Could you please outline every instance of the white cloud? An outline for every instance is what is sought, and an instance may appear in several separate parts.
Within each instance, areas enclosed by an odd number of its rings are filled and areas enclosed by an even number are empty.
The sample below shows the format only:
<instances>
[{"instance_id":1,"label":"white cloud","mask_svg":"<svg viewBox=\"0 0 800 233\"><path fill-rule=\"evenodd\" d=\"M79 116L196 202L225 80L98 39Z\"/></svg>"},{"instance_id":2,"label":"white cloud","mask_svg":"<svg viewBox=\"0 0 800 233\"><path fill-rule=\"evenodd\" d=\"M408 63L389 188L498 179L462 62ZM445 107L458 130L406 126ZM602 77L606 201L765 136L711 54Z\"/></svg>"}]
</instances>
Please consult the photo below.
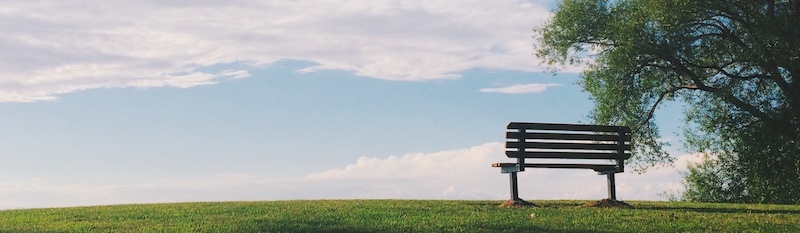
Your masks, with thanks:
<instances>
[{"instance_id":1,"label":"white cloud","mask_svg":"<svg viewBox=\"0 0 800 233\"><path fill-rule=\"evenodd\" d=\"M361 157L354 163L342 168L337 168L322 172L308 175L305 180L327 182L361 184L356 191L349 193L342 193L341 196L368 198L411 198L456 199L495 199L502 198L504 190L493 187L505 180L499 174L499 170L490 166L494 162L503 161L503 143L495 142L464 149L444 151L431 153L412 153L400 156L392 156L385 158L375 158ZM340 190L346 192L349 190Z\"/></svg>"},{"instance_id":2,"label":"white cloud","mask_svg":"<svg viewBox=\"0 0 800 233\"><path fill-rule=\"evenodd\" d=\"M227 70L220 73L220 75L225 76L227 76L234 79L245 78L250 77L252 76L249 71L245 70Z\"/></svg>"},{"instance_id":3,"label":"white cloud","mask_svg":"<svg viewBox=\"0 0 800 233\"><path fill-rule=\"evenodd\" d=\"M363 76L393 80L423 80L459 77L459 71L475 68L504 69L529 71L540 70L538 61L532 55L532 28L550 16L546 7L527 2L514 0L492 1L348 1L344 2L303 0L299 1L105 1L93 3L78 1L8 1L0 6L0 24L4 29L0 39L0 102L25 102L54 99L55 95L93 88L150 87L172 86L187 87L214 83L218 78L240 78L248 75L224 71L220 73L198 71L211 66L236 62L259 66L286 59L309 61L319 64L302 70L308 72L330 69L347 70Z\"/></svg>"},{"instance_id":4,"label":"white cloud","mask_svg":"<svg viewBox=\"0 0 800 233\"><path fill-rule=\"evenodd\" d=\"M493 88L486 88L479 90L482 92L492 93L515 94L521 94L540 93L545 91L551 87L563 86L560 84L543 84L535 83L533 84L517 84L505 87Z\"/></svg>"},{"instance_id":5,"label":"white cloud","mask_svg":"<svg viewBox=\"0 0 800 233\"><path fill-rule=\"evenodd\" d=\"M347 189L336 190L336 197L363 198L404 198L451 199L508 199L508 175L500 173L499 169L490 167L490 163L511 161L504 154L503 142L494 142L465 149L428 153L415 153L384 158L361 157L354 163L347 166L309 175L306 180L353 184L355 192ZM519 174L520 186L520 194L523 199L601 199L606 197L607 193L606 177L589 170L555 169L529 169ZM618 198L625 200L664 200L661 194L681 191L680 176L677 169L685 169L685 161L695 155L683 155L678 158L679 163L674 167L667 167L654 169L644 174L624 173L617 175L617 188Z\"/></svg>"},{"instance_id":6,"label":"white cloud","mask_svg":"<svg viewBox=\"0 0 800 233\"><path fill-rule=\"evenodd\" d=\"M689 154L684 154L676 157L674 165L676 169L683 170L687 170L689 165L694 164L696 164L704 161L705 157L705 155L701 153L693 153Z\"/></svg>"},{"instance_id":7,"label":"white cloud","mask_svg":"<svg viewBox=\"0 0 800 233\"><path fill-rule=\"evenodd\" d=\"M276 178L255 174L231 174L211 175L202 177L107 184L97 183L57 183L39 179L7 181L0 181L0 209L135 203L249 200L328 199L457 199L500 200L507 199L509 195L508 175L502 173L489 165L496 162L513 162L505 156L503 142L493 142L468 148L429 153L411 153L399 156L379 157L363 157L342 168L335 168L301 177ZM568 199L591 200L606 198L607 193L606 178L589 170L557 169L528 169L519 174L520 197L530 200L551 199ZM674 193L682 191L681 178L677 170L684 170L688 161L696 161L697 154L678 155L676 166L653 169L644 174L624 173L617 175L617 195L620 200L664 200L663 193Z\"/></svg>"},{"instance_id":8,"label":"white cloud","mask_svg":"<svg viewBox=\"0 0 800 233\"><path fill-rule=\"evenodd\" d=\"M333 179L364 180L394 178L423 179L450 176L456 176L468 173L472 173L476 170L491 170L482 168L489 168L491 161L503 158L498 156L504 151L502 143L488 143L486 144L465 149L445 151L432 153L412 153L401 156L390 156L386 158L375 158L361 157L353 164L349 165L342 169L332 169L324 172L311 174L306 178L310 179Z\"/></svg>"}]
</instances>

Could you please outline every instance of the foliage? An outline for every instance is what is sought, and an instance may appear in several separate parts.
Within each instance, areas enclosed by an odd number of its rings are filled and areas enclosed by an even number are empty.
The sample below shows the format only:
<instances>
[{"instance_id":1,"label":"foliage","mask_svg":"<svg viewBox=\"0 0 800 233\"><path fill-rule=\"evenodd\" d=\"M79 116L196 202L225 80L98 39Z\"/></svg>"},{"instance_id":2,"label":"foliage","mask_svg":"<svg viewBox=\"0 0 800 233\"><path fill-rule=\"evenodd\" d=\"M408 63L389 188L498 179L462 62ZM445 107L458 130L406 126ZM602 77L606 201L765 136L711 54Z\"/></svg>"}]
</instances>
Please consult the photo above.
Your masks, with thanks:
<instances>
[{"instance_id":1,"label":"foliage","mask_svg":"<svg viewBox=\"0 0 800 233\"><path fill-rule=\"evenodd\" d=\"M283 201L161 204L105 206L47 209L8 210L0 212L0 232L743 232L796 232L800 231L800 207L787 205L758 205L627 201L637 209L580 208L585 201L535 201L542 208L499 208L500 201L423 201L401 200L321 200L317 201Z\"/></svg>"},{"instance_id":2,"label":"foliage","mask_svg":"<svg viewBox=\"0 0 800 233\"><path fill-rule=\"evenodd\" d=\"M590 116L598 123L627 125L634 130L635 162L640 170L651 166L670 163L672 158L663 150L664 144L658 141L659 132L653 120L655 111L663 101L680 100L685 103L688 129L685 134L689 148L718 158L692 168L687 175L688 199L700 201L800 203L800 148L796 145L800 138L800 82L794 82L793 75L800 73L800 30L796 24L800 19L800 0L702 0L694 1L672 0L564 0L551 21L537 31L541 44L536 53L550 64L589 64L580 84L591 94L597 105ZM710 197L710 193L690 193L723 190L737 194Z\"/></svg>"},{"instance_id":3,"label":"foliage","mask_svg":"<svg viewBox=\"0 0 800 233\"><path fill-rule=\"evenodd\" d=\"M702 163L689 166L689 170L686 174L684 184L686 189L682 195L682 199L693 200L699 200L707 202L730 202L734 200L741 202L754 202L747 194L746 183L741 181L743 181L742 174L737 171L736 167L732 167L735 160L727 159L730 157L721 157L721 159L708 160Z\"/></svg>"}]
</instances>

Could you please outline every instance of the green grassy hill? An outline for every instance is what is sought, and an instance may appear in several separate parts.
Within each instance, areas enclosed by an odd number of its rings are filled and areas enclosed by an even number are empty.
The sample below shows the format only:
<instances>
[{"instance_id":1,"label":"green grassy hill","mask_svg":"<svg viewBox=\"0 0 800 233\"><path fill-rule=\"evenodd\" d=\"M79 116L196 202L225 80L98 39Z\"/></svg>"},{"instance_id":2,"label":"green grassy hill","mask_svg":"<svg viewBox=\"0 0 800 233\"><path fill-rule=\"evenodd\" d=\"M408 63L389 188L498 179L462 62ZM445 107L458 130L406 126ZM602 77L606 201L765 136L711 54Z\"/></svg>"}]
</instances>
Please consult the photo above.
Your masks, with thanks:
<instances>
[{"instance_id":1,"label":"green grassy hill","mask_svg":"<svg viewBox=\"0 0 800 233\"><path fill-rule=\"evenodd\" d=\"M158 204L124 205L66 208L12 210L0 211L0 232L353 232L800 232L800 205L754 205L665 202L627 202L637 209L610 209L579 206L589 201L535 201L541 208L499 208L500 201L428 201L406 200L321 200L317 201L279 201Z\"/></svg>"}]
</instances>

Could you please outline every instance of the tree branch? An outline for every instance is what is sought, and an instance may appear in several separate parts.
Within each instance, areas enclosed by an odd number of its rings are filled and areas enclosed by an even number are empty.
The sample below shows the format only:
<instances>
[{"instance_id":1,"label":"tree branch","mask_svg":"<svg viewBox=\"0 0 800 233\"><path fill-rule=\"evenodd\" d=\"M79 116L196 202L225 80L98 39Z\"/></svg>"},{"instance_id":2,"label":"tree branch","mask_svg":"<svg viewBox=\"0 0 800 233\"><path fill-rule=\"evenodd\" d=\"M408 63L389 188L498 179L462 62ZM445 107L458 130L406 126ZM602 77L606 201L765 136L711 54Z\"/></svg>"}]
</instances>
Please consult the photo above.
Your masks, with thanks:
<instances>
[{"instance_id":1,"label":"tree branch","mask_svg":"<svg viewBox=\"0 0 800 233\"><path fill-rule=\"evenodd\" d=\"M675 71L690 78L693 82L697 90L705 91L721 98L725 101L749 113L755 117L767 121L771 121L772 118L767 114L754 106L741 100L729 92L719 88L708 86L703 82L702 78L692 71L681 61L674 57L669 56L664 59L668 61L675 67Z\"/></svg>"},{"instance_id":2,"label":"tree branch","mask_svg":"<svg viewBox=\"0 0 800 233\"><path fill-rule=\"evenodd\" d=\"M675 93L678 91L686 89L690 89L690 86L686 85L688 86L681 86L673 87L666 91L660 94L659 98L656 101L650 108L645 118L639 125L643 125L650 121L653 117L655 111L660 104L667 96Z\"/></svg>"}]
</instances>

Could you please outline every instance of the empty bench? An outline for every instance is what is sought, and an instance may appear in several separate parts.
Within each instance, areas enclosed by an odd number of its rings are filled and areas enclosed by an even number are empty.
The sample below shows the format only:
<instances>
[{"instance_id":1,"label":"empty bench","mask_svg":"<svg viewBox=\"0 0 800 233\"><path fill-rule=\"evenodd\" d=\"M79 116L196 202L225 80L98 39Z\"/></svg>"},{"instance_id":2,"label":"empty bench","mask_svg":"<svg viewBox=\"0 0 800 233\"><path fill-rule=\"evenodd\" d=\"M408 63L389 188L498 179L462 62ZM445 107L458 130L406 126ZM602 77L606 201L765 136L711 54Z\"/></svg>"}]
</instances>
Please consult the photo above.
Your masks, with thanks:
<instances>
[{"instance_id":1,"label":"empty bench","mask_svg":"<svg viewBox=\"0 0 800 233\"><path fill-rule=\"evenodd\" d=\"M553 168L576 169L592 169L600 175L606 175L608 182L608 198L616 201L616 196L614 174L624 172L624 161L631 156L631 132L628 127L618 126L566 124L536 123L512 122L507 125L506 140L506 156L516 159L516 163L495 163L491 166L501 168L501 173L509 173L511 190L511 200L517 203L527 203L519 198L517 182L517 172L525 171L525 168ZM567 162L561 163L551 163L549 162L563 160ZM547 163L541 162L547 160Z\"/></svg>"}]
</instances>

